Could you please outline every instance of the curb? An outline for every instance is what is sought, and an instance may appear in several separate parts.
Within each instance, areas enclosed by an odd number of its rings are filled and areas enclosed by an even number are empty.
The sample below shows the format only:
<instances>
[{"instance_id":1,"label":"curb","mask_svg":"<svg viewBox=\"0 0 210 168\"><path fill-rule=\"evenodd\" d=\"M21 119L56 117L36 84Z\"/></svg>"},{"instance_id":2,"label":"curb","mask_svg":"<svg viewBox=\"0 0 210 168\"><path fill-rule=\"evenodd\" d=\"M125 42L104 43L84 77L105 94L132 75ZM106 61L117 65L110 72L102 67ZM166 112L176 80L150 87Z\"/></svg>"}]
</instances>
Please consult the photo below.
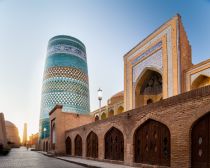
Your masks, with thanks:
<instances>
[{"instance_id":1,"label":"curb","mask_svg":"<svg viewBox=\"0 0 210 168\"><path fill-rule=\"evenodd\" d=\"M54 157L54 155L45 153L39 151L35 151L46 156L50 157Z\"/></svg>"},{"instance_id":2,"label":"curb","mask_svg":"<svg viewBox=\"0 0 210 168\"><path fill-rule=\"evenodd\" d=\"M87 164L74 161L64 159L56 157L54 158L61 160L72 163L86 167L91 168L102 168L100 167Z\"/></svg>"},{"instance_id":3,"label":"curb","mask_svg":"<svg viewBox=\"0 0 210 168\"><path fill-rule=\"evenodd\" d=\"M35 152L37 152L44 155L48 157L52 157L56 159L64 161L75 164L90 168L101 168L101 167L89 165L89 164L82 163L74 161L64 159L51 155L38 151Z\"/></svg>"}]
</instances>

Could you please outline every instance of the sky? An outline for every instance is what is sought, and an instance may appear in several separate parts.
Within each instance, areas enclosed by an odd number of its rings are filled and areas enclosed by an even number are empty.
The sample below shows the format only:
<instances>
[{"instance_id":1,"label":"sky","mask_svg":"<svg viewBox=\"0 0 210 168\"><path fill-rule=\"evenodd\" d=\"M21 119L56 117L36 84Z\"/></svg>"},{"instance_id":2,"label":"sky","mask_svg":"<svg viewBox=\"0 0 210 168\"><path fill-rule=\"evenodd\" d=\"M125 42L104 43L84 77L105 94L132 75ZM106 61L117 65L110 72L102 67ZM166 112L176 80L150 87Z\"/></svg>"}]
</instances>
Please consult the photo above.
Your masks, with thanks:
<instances>
[{"instance_id":1,"label":"sky","mask_svg":"<svg viewBox=\"0 0 210 168\"><path fill-rule=\"evenodd\" d=\"M88 65L91 111L98 109L97 91L99 87L103 90L103 96L102 105L106 104L108 99L114 94L124 89L123 82L124 75L123 70L123 56L138 43L154 31L158 27L178 13L182 16L182 20L192 48L192 61L195 64L210 58L210 0L17 0L0 0L0 112L4 113L6 119L14 123L18 128L22 137L24 121L28 123L28 134L34 133L38 132L40 109L42 80L47 48L48 40L55 35L69 35L79 39L86 45Z\"/></svg>"}]
</instances>

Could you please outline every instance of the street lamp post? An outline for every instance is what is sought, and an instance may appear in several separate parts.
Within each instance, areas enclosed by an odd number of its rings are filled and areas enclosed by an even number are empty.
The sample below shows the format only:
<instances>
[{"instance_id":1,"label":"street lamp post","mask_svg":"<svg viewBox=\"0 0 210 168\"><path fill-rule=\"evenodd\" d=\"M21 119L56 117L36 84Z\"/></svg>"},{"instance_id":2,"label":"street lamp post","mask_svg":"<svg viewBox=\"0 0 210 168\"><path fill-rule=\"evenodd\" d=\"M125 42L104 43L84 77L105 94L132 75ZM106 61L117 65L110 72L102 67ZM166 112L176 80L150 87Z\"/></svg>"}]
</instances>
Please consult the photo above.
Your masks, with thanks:
<instances>
[{"instance_id":1,"label":"street lamp post","mask_svg":"<svg viewBox=\"0 0 210 168\"><path fill-rule=\"evenodd\" d=\"M102 93L102 89L99 88L98 90L98 94L99 106L100 111L101 111L101 107Z\"/></svg>"}]
</instances>

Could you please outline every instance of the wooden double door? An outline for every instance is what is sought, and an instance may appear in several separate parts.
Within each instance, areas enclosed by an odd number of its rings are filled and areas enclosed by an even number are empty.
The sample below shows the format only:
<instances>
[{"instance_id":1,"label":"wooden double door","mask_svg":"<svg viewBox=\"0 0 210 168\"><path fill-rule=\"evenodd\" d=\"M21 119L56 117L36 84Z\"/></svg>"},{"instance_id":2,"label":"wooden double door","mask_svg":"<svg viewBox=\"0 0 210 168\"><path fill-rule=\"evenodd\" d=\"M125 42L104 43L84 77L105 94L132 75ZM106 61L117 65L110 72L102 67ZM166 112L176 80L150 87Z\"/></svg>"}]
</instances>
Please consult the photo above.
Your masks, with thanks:
<instances>
[{"instance_id":1,"label":"wooden double door","mask_svg":"<svg viewBox=\"0 0 210 168\"><path fill-rule=\"evenodd\" d=\"M159 122L152 120L148 120L135 131L134 138L135 161L135 162L139 163L143 163L157 165L166 166L170 166L170 134L169 130L166 126Z\"/></svg>"},{"instance_id":2,"label":"wooden double door","mask_svg":"<svg viewBox=\"0 0 210 168\"><path fill-rule=\"evenodd\" d=\"M66 153L67 155L71 155L72 153L71 154L72 149L71 145L72 147L72 145L70 137L67 137L65 144L66 146Z\"/></svg>"},{"instance_id":3,"label":"wooden double door","mask_svg":"<svg viewBox=\"0 0 210 168\"><path fill-rule=\"evenodd\" d=\"M75 139L75 156L82 156L82 140L81 136L77 135Z\"/></svg>"},{"instance_id":4,"label":"wooden double door","mask_svg":"<svg viewBox=\"0 0 210 168\"><path fill-rule=\"evenodd\" d=\"M122 132L116 128L113 127L106 133L105 138L105 159L115 160L119 160L123 161L124 159L124 140Z\"/></svg>"},{"instance_id":5,"label":"wooden double door","mask_svg":"<svg viewBox=\"0 0 210 168\"><path fill-rule=\"evenodd\" d=\"M192 141L191 146L191 152L192 152L191 156L192 162L191 160L192 168L210 168L210 113L208 113L208 114L204 116L195 123L192 129L191 138Z\"/></svg>"},{"instance_id":6,"label":"wooden double door","mask_svg":"<svg viewBox=\"0 0 210 168\"><path fill-rule=\"evenodd\" d=\"M87 151L86 155L87 157L98 158L98 139L97 135L93 132L90 132L90 133L87 138L86 142L87 146Z\"/></svg>"}]
</instances>

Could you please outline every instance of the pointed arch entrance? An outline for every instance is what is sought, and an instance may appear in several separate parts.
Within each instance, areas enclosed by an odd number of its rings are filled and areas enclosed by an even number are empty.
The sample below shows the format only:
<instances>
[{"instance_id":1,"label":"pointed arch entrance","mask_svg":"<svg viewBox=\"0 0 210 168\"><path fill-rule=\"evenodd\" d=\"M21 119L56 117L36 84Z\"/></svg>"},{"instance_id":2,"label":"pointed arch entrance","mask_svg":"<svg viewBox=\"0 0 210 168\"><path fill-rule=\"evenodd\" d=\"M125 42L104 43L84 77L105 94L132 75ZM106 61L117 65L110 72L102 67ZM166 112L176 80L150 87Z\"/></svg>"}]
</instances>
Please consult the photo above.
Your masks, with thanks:
<instances>
[{"instance_id":1,"label":"pointed arch entrance","mask_svg":"<svg viewBox=\"0 0 210 168\"><path fill-rule=\"evenodd\" d=\"M123 135L121 131L114 127L113 127L106 133L105 138L105 159L115 160L119 160L123 161L124 159L124 139Z\"/></svg>"},{"instance_id":2,"label":"pointed arch entrance","mask_svg":"<svg viewBox=\"0 0 210 168\"><path fill-rule=\"evenodd\" d=\"M192 168L210 168L210 113L208 113L196 121L192 128L191 137L191 156L192 162L191 160Z\"/></svg>"},{"instance_id":3,"label":"pointed arch entrance","mask_svg":"<svg viewBox=\"0 0 210 168\"><path fill-rule=\"evenodd\" d=\"M91 131L88 136L86 141L87 147L87 151L86 155L87 157L98 158L98 137L95 133Z\"/></svg>"},{"instance_id":4,"label":"pointed arch entrance","mask_svg":"<svg viewBox=\"0 0 210 168\"><path fill-rule=\"evenodd\" d=\"M134 152L135 154L134 161L138 163L142 163L158 165L165 166L170 166L170 133L168 127L163 124L159 122L150 119L136 129L134 136Z\"/></svg>"},{"instance_id":5,"label":"pointed arch entrance","mask_svg":"<svg viewBox=\"0 0 210 168\"><path fill-rule=\"evenodd\" d=\"M71 150L72 152L72 146L71 148L72 145L70 136L69 138L68 136L65 142L66 148L66 154L68 155L72 155Z\"/></svg>"},{"instance_id":6,"label":"pointed arch entrance","mask_svg":"<svg viewBox=\"0 0 210 168\"><path fill-rule=\"evenodd\" d=\"M107 118L106 115L107 114L103 112L101 116L102 121L103 120Z\"/></svg>"},{"instance_id":7,"label":"pointed arch entrance","mask_svg":"<svg viewBox=\"0 0 210 168\"><path fill-rule=\"evenodd\" d=\"M148 104L148 102L151 103L159 101L162 97L162 75L158 72L154 70L148 69L146 69L141 76L140 76L138 81L137 82L135 90L135 108L137 108Z\"/></svg>"},{"instance_id":8,"label":"pointed arch entrance","mask_svg":"<svg viewBox=\"0 0 210 168\"><path fill-rule=\"evenodd\" d=\"M125 109L121 106L120 106L117 111L117 114L119 114L123 112L124 110Z\"/></svg>"},{"instance_id":9,"label":"pointed arch entrance","mask_svg":"<svg viewBox=\"0 0 210 168\"><path fill-rule=\"evenodd\" d=\"M77 135L75 139L75 156L82 156L82 139L80 135Z\"/></svg>"},{"instance_id":10,"label":"pointed arch entrance","mask_svg":"<svg viewBox=\"0 0 210 168\"><path fill-rule=\"evenodd\" d=\"M99 120L99 116L97 114L95 117L95 121L98 121Z\"/></svg>"},{"instance_id":11,"label":"pointed arch entrance","mask_svg":"<svg viewBox=\"0 0 210 168\"><path fill-rule=\"evenodd\" d=\"M210 85L210 77L209 77L205 75L199 75L192 83L191 88L194 89L195 89L209 85Z\"/></svg>"}]
</instances>

